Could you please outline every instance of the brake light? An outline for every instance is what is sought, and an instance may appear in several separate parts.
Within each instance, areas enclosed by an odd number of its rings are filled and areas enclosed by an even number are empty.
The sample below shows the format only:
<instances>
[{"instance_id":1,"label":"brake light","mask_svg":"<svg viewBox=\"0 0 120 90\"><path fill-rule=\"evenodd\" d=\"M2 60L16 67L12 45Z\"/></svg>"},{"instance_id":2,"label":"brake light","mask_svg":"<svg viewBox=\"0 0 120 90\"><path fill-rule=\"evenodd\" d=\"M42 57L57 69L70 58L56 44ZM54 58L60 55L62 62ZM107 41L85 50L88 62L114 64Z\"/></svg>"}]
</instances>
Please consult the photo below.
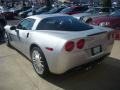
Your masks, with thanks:
<instances>
[{"instance_id":1,"label":"brake light","mask_svg":"<svg viewBox=\"0 0 120 90\"><path fill-rule=\"evenodd\" d=\"M83 48L85 44L85 40L83 39L79 40L77 43L77 47L78 49L82 49Z\"/></svg>"},{"instance_id":2,"label":"brake light","mask_svg":"<svg viewBox=\"0 0 120 90\"><path fill-rule=\"evenodd\" d=\"M73 50L74 46L74 42L72 41L70 41L66 43L65 46L65 50L69 52Z\"/></svg>"}]
</instances>

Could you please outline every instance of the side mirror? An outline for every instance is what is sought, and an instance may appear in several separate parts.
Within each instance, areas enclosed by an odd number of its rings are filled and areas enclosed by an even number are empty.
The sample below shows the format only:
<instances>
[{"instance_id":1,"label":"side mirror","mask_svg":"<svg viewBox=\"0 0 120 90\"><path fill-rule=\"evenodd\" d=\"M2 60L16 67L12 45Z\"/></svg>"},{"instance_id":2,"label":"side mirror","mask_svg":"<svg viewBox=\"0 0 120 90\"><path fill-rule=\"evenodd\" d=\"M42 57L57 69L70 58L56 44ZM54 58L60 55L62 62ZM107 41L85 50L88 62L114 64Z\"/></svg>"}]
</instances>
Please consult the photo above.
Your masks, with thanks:
<instances>
[{"instance_id":1,"label":"side mirror","mask_svg":"<svg viewBox=\"0 0 120 90\"><path fill-rule=\"evenodd\" d=\"M12 26L11 25L10 30L16 30L16 26Z\"/></svg>"}]
</instances>

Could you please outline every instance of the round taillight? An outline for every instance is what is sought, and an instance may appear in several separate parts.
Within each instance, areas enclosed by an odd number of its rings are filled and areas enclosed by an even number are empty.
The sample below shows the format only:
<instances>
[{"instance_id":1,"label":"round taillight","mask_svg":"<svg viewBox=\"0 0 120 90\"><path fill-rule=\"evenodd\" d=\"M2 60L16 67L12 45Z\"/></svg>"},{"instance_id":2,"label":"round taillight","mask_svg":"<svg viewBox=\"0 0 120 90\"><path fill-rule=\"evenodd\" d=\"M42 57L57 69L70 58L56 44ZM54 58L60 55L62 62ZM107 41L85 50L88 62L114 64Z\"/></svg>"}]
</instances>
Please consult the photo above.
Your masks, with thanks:
<instances>
[{"instance_id":1,"label":"round taillight","mask_svg":"<svg viewBox=\"0 0 120 90\"><path fill-rule=\"evenodd\" d=\"M70 41L66 43L65 46L65 50L68 51L68 52L73 50L74 46L74 42L72 41Z\"/></svg>"},{"instance_id":2,"label":"round taillight","mask_svg":"<svg viewBox=\"0 0 120 90\"><path fill-rule=\"evenodd\" d=\"M77 42L77 47L78 49L82 49L84 47L85 41L86 40L82 39Z\"/></svg>"}]
</instances>

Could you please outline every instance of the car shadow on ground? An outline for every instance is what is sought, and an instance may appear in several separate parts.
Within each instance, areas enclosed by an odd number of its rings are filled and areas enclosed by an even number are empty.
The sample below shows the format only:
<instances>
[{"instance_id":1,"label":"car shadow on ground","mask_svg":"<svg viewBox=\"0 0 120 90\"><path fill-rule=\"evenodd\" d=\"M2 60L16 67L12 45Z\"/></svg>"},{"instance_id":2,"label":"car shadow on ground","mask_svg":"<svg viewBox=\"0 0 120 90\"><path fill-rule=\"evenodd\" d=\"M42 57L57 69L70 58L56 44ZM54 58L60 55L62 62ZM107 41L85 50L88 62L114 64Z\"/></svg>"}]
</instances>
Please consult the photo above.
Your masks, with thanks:
<instances>
[{"instance_id":1,"label":"car shadow on ground","mask_svg":"<svg viewBox=\"0 0 120 90\"><path fill-rule=\"evenodd\" d=\"M47 77L44 79L51 83L65 90L120 90L120 60L110 57L109 57L105 59L102 64L95 65L95 67L90 70L86 71L85 69L79 70L75 70L71 72L68 72L62 75L51 75L51 74Z\"/></svg>"}]
</instances>

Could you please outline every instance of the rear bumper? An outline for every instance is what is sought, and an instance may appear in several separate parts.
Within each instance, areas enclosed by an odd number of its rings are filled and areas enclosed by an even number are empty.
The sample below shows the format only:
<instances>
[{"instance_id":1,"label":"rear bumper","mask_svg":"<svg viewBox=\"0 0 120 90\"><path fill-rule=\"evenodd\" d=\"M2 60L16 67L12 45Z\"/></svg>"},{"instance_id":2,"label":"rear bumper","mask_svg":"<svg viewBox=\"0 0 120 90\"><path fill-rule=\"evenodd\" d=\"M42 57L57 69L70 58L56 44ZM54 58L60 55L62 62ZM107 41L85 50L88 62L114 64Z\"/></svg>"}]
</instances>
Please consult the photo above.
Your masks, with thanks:
<instances>
[{"instance_id":1,"label":"rear bumper","mask_svg":"<svg viewBox=\"0 0 120 90\"><path fill-rule=\"evenodd\" d=\"M113 43L112 43L108 45L107 45L102 52L98 54L93 56L94 55L90 55L88 51L86 50L79 52L80 53L77 52L73 54L74 53L68 54L63 53L61 56L60 54L60 56L56 63L55 62L53 66L57 66L55 67L51 67L50 71L53 73L57 74L61 74L71 69L79 66L85 64L92 62L93 62L109 55L111 52L113 45Z\"/></svg>"}]
</instances>

